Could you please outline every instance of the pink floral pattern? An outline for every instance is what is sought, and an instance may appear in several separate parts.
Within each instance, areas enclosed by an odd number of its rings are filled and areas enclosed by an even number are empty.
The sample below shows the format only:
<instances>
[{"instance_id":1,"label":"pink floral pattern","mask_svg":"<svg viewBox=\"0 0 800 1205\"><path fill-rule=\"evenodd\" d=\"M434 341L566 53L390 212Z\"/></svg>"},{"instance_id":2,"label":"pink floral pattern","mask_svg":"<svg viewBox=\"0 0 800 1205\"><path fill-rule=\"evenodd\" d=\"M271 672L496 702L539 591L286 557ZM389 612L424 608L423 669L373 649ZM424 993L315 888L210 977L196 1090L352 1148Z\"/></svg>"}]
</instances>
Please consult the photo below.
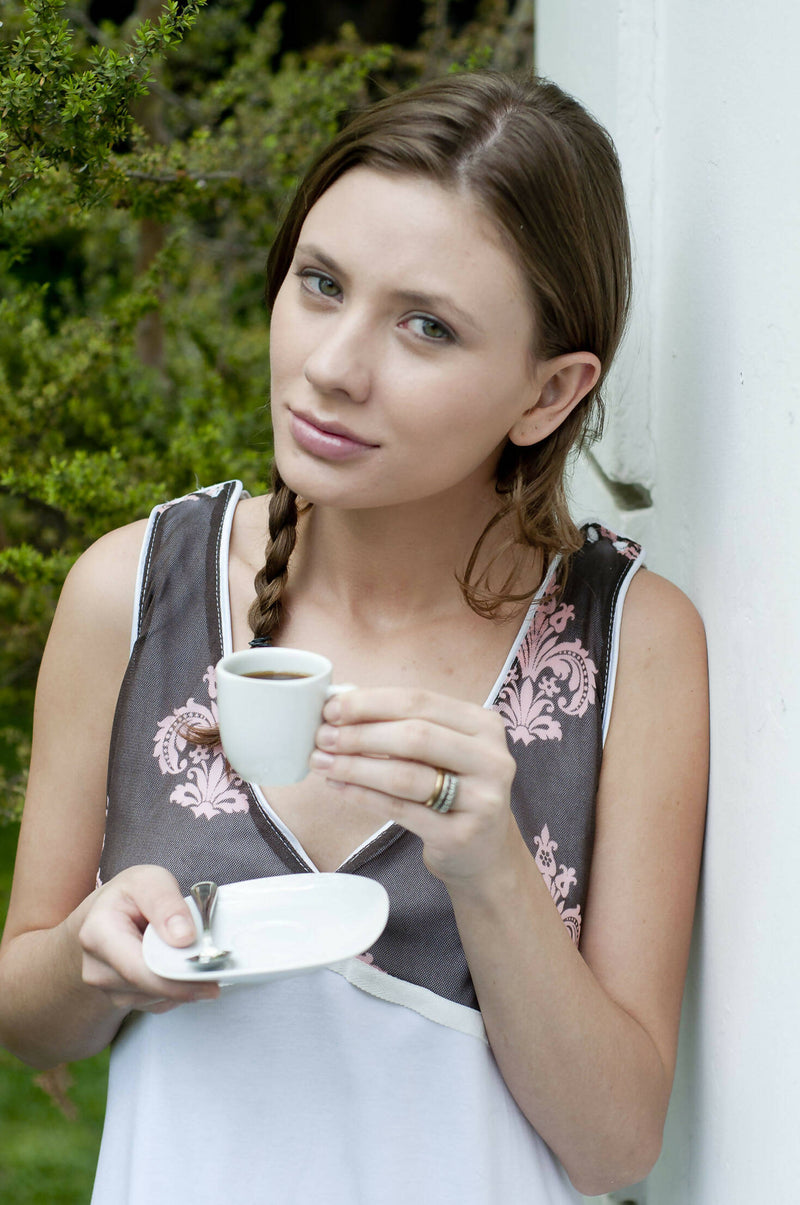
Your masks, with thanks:
<instances>
[{"instance_id":1,"label":"pink floral pattern","mask_svg":"<svg viewBox=\"0 0 800 1205\"><path fill-rule=\"evenodd\" d=\"M549 890L557 909L575 944L579 943L581 927L581 910L579 904L568 908L566 904L571 888L578 885L574 868L556 862L555 852L558 848L558 843L550 837L549 828L545 825L540 834L533 839L537 849L535 862Z\"/></svg>"},{"instance_id":2,"label":"pink floral pattern","mask_svg":"<svg viewBox=\"0 0 800 1205\"><path fill-rule=\"evenodd\" d=\"M537 740L562 740L561 717L583 716L595 702L597 667L579 640L566 641L562 636L574 618L574 606L558 602L553 595L546 593L536 610L531 627L521 646L513 668L494 705L503 717L511 740L527 745Z\"/></svg>"},{"instance_id":3,"label":"pink floral pattern","mask_svg":"<svg viewBox=\"0 0 800 1205\"><path fill-rule=\"evenodd\" d=\"M587 539L591 542L596 542L599 537L607 538L619 554L629 560L633 561L637 559L640 554L640 549L638 545L600 525L591 525L587 531Z\"/></svg>"},{"instance_id":4,"label":"pink floral pattern","mask_svg":"<svg viewBox=\"0 0 800 1205\"><path fill-rule=\"evenodd\" d=\"M376 970L383 972L383 969L375 964L374 957L369 951L356 956L356 959L361 961L368 965L372 966Z\"/></svg>"},{"instance_id":5,"label":"pink floral pattern","mask_svg":"<svg viewBox=\"0 0 800 1205\"><path fill-rule=\"evenodd\" d=\"M196 702L192 697L160 722L154 740L154 756L163 775L182 776L184 781L178 784L170 794L170 801L182 807L190 808L197 818L213 819L221 813L229 814L248 810L248 799L241 779L230 770L220 745L208 748L191 745L184 734L187 727L214 727L217 723L215 668L209 666L204 675L209 697L208 705Z\"/></svg>"}]
</instances>

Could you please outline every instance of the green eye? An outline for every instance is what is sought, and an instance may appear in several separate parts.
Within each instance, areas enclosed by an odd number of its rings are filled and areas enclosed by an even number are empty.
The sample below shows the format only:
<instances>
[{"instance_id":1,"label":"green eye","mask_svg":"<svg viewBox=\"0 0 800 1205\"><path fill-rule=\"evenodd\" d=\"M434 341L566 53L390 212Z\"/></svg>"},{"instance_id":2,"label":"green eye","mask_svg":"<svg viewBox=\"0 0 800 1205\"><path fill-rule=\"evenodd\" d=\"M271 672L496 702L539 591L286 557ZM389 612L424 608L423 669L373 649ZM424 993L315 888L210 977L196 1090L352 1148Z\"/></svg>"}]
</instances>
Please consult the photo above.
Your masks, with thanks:
<instances>
[{"instance_id":1,"label":"green eye","mask_svg":"<svg viewBox=\"0 0 800 1205\"><path fill-rule=\"evenodd\" d=\"M319 271L312 269L304 269L295 273L300 279L305 290L311 294L336 299L341 295L341 288L334 279Z\"/></svg>"},{"instance_id":2,"label":"green eye","mask_svg":"<svg viewBox=\"0 0 800 1205\"><path fill-rule=\"evenodd\" d=\"M447 339L448 333L444 327L438 322L429 318L423 318L421 321L421 328L424 335L429 338L436 339Z\"/></svg>"},{"instance_id":3,"label":"green eye","mask_svg":"<svg viewBox=\"0 0 800 1205\"><path fill-rule=\"evenodd\" d=\"M434 318L423 315L417 315L408 320L406 324L414 333L431 342L453 342L455 338L449 328Z\"/></svg>"}]
</instances>

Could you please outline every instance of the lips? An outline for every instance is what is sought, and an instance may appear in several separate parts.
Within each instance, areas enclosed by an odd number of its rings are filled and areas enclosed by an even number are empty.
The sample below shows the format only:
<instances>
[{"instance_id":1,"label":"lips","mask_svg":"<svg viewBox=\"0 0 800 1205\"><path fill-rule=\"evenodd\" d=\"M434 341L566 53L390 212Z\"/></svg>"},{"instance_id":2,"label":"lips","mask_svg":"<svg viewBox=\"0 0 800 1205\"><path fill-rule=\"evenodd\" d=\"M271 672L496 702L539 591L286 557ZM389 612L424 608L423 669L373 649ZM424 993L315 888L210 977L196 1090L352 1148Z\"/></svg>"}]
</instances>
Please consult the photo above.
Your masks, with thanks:
<instances>
[{"instance_id":1,"label":"lips","mask_svg":"<svg viewBox=\"0 0 800 1205\"><path fill-rule=\"evenodd\" d=\"M292 435L298 445L313 455L329 460L346 460L367 454L378 446L362 439L340 423L319 419L307 413L290 410L290 423Z\"/></svg>"}]
</instances>

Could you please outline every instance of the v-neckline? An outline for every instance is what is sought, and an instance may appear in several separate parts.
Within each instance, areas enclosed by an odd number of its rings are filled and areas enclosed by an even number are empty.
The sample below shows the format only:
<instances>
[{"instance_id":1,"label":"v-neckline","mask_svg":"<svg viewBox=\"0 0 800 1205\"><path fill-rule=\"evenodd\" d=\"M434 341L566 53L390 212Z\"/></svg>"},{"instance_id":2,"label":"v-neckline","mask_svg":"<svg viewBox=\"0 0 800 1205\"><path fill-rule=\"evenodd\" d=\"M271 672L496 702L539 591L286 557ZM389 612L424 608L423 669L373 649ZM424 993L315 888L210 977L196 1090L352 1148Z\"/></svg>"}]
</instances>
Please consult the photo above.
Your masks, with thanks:
<instances>
[{"instance_id":1,"label":"v-neckline","mask_svg":"<svg viewBox=\"0 0 800 1205\"><path fill-rule=\"evenodd\" d=\"M218 550L217 599L221 642L224 657L233 652L232 615L230 601L230 546L233 520L237 505L243 496L249 496L239 481L237 487L231 495L220 535ZM487 709L493 706L509 675L541 601L547 592L560 563L560 556L555 556L524 617L502 667L483 705ZM269 802L259 785L248 783L247 785L264 817L274 826L311 873L323 873L307 852L296 835ZM392 840L406 831L394 821L387 821L349 853L335 869L334 873L340 873L373 845L375 854L387 845L386 837Z\"/></svg>"}]
</instances>

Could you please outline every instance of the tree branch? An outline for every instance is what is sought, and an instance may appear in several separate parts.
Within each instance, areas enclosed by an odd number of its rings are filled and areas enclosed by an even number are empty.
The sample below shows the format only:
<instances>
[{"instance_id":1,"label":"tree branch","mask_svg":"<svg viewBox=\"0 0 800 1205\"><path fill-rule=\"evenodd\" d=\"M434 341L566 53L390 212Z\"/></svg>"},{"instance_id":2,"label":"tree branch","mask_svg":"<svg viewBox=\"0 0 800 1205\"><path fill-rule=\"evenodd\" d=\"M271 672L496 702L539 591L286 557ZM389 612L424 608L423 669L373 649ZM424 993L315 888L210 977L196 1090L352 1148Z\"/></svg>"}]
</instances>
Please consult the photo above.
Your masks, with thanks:
<instances>
[{"instance_id":1,"label":"tree branch","mask_svg":"<svg viewBox=\"0 0 800 1205\"><path fill-rule=\"evenodd\" d=\"M81 26L93 41L110 49L119 49L120 42L106 36L87 14L78 9L68 7L63 10L65 17L75 24ZM201 107L197 102L186 99L171 91L158 81L151 78L147 83L148 90L165 102L183 111L193 118L199 118L201 114Z\"/></svg>"}]
</instances>

